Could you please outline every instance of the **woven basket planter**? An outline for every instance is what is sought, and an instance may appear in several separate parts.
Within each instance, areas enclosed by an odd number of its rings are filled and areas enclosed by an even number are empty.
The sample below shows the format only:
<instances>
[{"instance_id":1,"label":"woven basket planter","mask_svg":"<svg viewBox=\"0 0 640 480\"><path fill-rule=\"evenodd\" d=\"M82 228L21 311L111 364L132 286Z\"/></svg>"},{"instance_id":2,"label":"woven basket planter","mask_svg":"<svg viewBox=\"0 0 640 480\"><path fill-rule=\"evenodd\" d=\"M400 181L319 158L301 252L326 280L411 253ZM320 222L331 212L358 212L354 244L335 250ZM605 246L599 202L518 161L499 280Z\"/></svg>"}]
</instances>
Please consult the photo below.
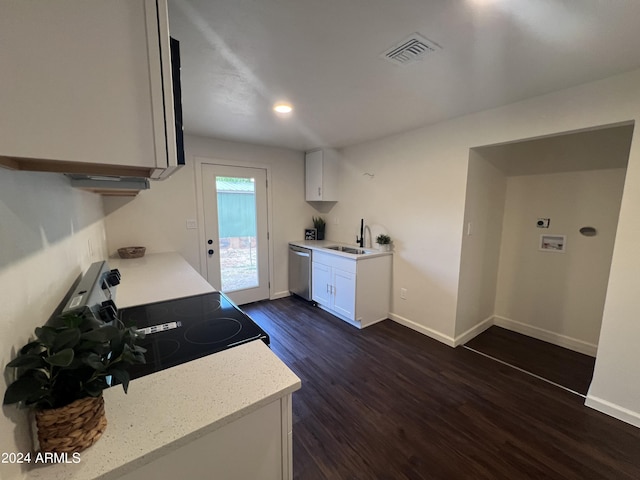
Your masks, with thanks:
<instances>
[{"instance_id":1,"label":"woven basket planter","mask_svg":"<svg viewBox=\"0 0 640 480\"><path fill-rule=\"evenodd\" d=\"M44 452L70 453L83 451L95 443L102 436L107 424L105 414L103 396L78 399L63 407L52 409L40 410L35 413L40 450Z\"/></svg>"}]
</instances>

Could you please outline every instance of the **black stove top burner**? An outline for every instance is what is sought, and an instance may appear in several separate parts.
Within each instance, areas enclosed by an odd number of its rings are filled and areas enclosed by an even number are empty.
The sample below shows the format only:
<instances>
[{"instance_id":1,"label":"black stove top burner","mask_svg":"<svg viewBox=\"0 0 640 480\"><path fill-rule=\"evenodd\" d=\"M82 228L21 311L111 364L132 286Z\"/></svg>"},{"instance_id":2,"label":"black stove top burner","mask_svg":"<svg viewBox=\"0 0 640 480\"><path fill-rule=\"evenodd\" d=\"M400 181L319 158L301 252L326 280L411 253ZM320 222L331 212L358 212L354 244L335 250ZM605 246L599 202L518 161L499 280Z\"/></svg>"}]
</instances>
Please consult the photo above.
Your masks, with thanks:
<instances>
[{"instance_id":1,"label":"black stove top burner","mask_svg":"<svg viewBox=\"0 0 640 480\"><path fill-rule=\"evenodd\" d=\"M196 302L182 302L174 306L172 309L173 314L181 317L198 318L203 318L203 316L211 314L221 309L222 307L220 299L208 295L203 298L201 298Z\"/></svg>"},{"instance_id":2,"label":"black stove top burner","mask_svg":"<svg viewBox=\"0 0 640 480\"><path fill-rule=\"evenodd\" d=\"M237 319L221 317L222 318L208 319L193 325L187 329L184 335L185 340L192 343L203 345L224 342L235 337L242 329L242 325Z\"/></svg>"},{"instance_id":3,"label":"black stove top burner","mask_svg":"<svg viewBox=\"0 0 640 480\"><path fill-rule=\"evenodd\" d=\"M129 371L132 379L187 362L259 338L269 345L269 336L243 312L223 294L219 292L211 293L122 309L119 314L125 324L133 323L147 334L141 345L146 348L146 364L132 366Z\"/></svg>"},{"instance_id":4,"label":"black stove top burner","mask_svg":"<svg viewBox=\"0 0 640 480\"><path fill-rule=\"evenodd\" d=\"M173 355L180 350L180 341L173 339L158 339L155 343L156 348L154 352L157 356L158 360L162 360L167 358Z\"/></svg>"}]
</instances>

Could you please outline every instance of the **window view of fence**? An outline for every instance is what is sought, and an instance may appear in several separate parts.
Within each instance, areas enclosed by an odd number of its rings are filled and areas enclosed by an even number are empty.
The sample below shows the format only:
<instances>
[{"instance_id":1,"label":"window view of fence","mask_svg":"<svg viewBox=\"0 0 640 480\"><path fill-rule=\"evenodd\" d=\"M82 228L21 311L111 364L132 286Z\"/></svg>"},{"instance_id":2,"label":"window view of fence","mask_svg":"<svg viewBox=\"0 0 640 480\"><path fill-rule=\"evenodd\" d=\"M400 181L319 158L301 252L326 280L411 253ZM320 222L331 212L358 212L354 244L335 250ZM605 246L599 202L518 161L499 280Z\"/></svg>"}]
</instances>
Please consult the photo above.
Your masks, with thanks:
<instances>
[{"instance_id":1,"label":"window view of fence","mask_svg":"<svg viewBox=\"0 0 640 480\"><path fill-rule=\"evenodd\" d=\"M222 292L228 292L258 286L257 250L256 225L257 227L255 180L251 178L225 177L216 177L216 185L218 208L219 248Z\"/></svg>"}]
</instances>

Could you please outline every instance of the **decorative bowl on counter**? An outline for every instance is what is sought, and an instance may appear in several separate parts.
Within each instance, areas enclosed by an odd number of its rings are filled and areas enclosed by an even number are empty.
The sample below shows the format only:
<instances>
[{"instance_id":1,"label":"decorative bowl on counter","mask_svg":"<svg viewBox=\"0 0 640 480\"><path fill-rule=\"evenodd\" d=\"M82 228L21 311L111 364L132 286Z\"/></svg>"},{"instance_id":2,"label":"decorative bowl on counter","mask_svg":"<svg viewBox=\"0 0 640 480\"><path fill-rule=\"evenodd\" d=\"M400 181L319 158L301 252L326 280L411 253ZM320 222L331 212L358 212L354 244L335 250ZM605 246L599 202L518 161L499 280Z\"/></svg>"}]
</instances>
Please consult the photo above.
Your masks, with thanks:
<instances>
[{"instance_id":1,"label":"decorative bowl on counter","mask_svg":"<svg viewBox=\"0 0 640 480\"><path fill-rule=\"evenodd\" d=\"M140 258L144 256L147 247L137 246L131 247L125 247L117 249L120 258L127 259Z\"/></svg>"}]
</instances>

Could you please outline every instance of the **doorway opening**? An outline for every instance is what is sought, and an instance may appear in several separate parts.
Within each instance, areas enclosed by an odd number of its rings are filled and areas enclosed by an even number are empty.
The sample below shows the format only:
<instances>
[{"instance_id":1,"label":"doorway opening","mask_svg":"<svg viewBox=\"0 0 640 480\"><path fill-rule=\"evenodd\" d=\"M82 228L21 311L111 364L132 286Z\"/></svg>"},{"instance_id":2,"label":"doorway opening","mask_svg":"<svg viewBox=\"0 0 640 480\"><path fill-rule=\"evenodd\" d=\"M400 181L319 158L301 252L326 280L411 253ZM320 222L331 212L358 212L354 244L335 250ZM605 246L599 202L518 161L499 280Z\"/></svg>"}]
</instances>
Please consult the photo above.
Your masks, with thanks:
<instances>
[{"instance_id":1,"label":"doorway opening","mask_svg":"<svg viewBox=\"0 0 640 480\"><path fill-rule=\"evenodd\" d=\"M267 192L266 169L257 168L202 164L202 177L203 207L206 244L206 267L207 279L212 286L226 294L237 304L244 304L269 298Z\"/></svg>"},{"instance_id":2,"label":"doorway opening","mask_svg":"<svg viewBox=\"0 0 640 480\"><path fill-rule=\"evenodd\" d=\"M481 353L537 375L548 360L547 371L559 372L576 358L576 365L588 365L587 383L590 383L600 330L619 211L634 125L627 123L593 129L470 149L456 329L456 339ZM584 388L573 385L562 385L583 395ZM546 379L561 385L561 376ZM524 360L515 357L515 350L522 351Z\"/></svg>"}]
</instances>

